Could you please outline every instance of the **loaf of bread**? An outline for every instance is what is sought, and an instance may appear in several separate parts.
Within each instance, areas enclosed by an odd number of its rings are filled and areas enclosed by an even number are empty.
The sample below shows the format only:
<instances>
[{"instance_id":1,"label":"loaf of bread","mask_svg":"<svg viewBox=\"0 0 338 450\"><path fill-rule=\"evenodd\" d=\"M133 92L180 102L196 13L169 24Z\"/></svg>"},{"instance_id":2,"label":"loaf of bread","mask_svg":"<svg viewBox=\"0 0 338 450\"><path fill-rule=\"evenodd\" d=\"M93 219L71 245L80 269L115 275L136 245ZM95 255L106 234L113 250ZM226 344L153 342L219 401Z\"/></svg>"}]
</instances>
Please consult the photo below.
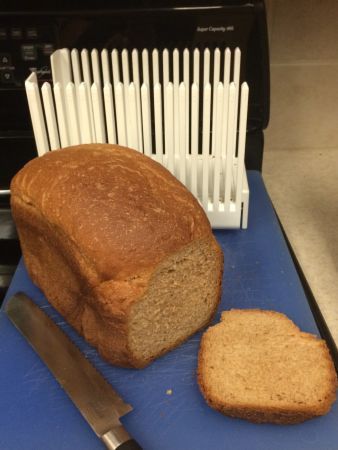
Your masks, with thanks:
<instances>
[{"instance_id":1,"label":"loaf of bread","mask_svg":"<svg viewBox=\"0 0 338 450\"><path fill-rule=\"evenodd\" d=\"M253 422L267 422L281 424L293 424L326 414L329 410L336 397L337 378L334 366L325 342L312 334L301 332L297 326L283 314L271 311L253 310L232 310L222 313L221 323L209 328L203 335L199 352L198 377L201 392L210 406L226 415L246 419Z\"/></svg>"},{"instance_id":2,"label":"loaf of bread","mask_svg":"<svg viewBox=\"0 0 338 450\"><path fill-rule=\"evenodd\" d=\"M219 302L223 263L223 254L213 235L207 217L197 201L184 186L161 165L136 151L113 145L90 144L53 151L29 162L14 178L11 185L11 204L26 266L33 282L42 290L49 301L77 331L111 363L123 366L140 368L181 343L211 320Z\"/></svg>"}]
</instances>

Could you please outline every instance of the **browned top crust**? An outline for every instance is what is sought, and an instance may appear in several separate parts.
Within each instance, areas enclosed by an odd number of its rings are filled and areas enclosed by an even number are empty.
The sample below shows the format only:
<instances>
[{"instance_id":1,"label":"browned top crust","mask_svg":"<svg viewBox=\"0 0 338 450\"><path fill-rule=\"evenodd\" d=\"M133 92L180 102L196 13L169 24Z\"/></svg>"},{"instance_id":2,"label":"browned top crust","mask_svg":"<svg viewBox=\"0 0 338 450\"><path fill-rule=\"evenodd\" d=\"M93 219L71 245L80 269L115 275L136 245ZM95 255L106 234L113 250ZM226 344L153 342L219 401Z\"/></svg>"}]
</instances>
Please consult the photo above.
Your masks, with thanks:
<instances>
[{"instance_id":1,"label":"browned top crust","mask_svg":"<svg viewBox=\"0 0 338 450\"><path fill-rule=\"evenodd\" d=\"M158 163L136 151L115 145L101 144L87 144L54 151L32 160L13 178L11 185L12 198L17 198L38 211L46 218L51 226L56 228L80 250L83 257L96 268L98 277L104 280L124 280L136 274L141 274L156 266L167 255L175 252L193 240L211 235L211 229L207 217L198 202L182 184Z\"/></svg>"}]
</instances>

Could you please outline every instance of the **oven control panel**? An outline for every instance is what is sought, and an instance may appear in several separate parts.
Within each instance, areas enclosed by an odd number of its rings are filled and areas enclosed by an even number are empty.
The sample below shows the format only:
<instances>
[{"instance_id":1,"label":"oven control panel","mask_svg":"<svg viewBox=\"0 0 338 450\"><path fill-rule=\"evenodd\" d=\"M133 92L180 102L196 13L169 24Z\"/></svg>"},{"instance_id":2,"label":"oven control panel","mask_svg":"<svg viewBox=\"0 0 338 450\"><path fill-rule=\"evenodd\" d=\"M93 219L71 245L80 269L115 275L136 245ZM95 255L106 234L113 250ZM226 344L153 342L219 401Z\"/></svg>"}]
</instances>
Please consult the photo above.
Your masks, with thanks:
<instances>
[{"instance_id":1,"label":"oven control panel","mask_svg":"<svg viewBox=\"0 0 338 450\"><path fill-rule=\"evenodd\" d=\"M4 89L9 88L20 88L24 87L24 81L31 71L36 71L41 79L50 80L50 67L49 60L50 54L54 51L56 44L56 34L53 26L28 21L28 18L24 21L0 18L0 88Z\"/></svg>"}]
</instances>

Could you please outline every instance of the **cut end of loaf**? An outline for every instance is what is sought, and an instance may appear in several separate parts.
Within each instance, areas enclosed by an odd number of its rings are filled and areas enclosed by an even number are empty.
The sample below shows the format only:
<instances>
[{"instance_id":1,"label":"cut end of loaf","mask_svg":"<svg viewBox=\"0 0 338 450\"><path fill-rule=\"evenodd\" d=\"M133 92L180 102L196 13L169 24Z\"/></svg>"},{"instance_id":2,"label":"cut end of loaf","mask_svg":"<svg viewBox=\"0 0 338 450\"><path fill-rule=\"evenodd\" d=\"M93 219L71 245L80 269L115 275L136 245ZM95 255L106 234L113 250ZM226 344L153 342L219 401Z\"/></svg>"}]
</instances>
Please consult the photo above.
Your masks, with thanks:
<instances>
[{"instance_id":1,"label":"cut end of loaf","mask_svg":"<svg viewBox=\"0 0 338 450\"><path fill-rule=\"evenodd\" d=\"M326 414L329 410L336 397L337 377L331 357L324 341L311 334L301 332L297 326L283 314L271 311L251 310L232 310L223 313L221 323L209 328L203 336L199 355L198 378L201 391L210 406L226 415L246 419L256 423L265 422L284 424L298 423L314 417Z\"/></svg>"},{"instance_id":2,"label":"cut end of loaf","mask_svg":"<svg viewBox=\"0 0 338 450\"><path fill-rule=\"evenodd\" d=\"M129 344L131 352L134 358L135 366L142 367L148 364L154 359L177 346L197 331L208 324L215 312L219 303L222 268L222 253L215 241L211 238L203 241L198 241L188 246L165 261L153 275L148 288L142 299L133 306L129 326Z\"/></svg>"}]
</instances>

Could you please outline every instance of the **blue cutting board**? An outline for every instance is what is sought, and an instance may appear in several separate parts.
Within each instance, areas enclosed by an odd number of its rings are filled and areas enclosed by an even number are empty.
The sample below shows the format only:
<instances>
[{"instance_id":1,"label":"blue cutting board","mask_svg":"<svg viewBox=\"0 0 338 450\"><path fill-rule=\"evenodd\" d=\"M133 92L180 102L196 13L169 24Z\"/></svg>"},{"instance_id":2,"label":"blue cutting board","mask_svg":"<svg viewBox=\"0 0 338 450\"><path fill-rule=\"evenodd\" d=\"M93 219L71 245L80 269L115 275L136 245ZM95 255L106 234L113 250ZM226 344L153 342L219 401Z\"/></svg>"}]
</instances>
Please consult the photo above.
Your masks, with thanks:
<instances>
[{"instance_id":1,"label":"blue cutting board","mask_svg":"<svg viewBox=\"0 0 338 450\"><path fill-rule=\"evenodd\" d=\"M101 360L96 351L86 344L48 303L39 289L32 284L21 261L6 298L18 291L24 291L30 296L58 323L125 400L133 405L134 410L122 419L127 429L146 450L338 450L338 405L326 416L298 425L285 426L252 424L243 420L228 418L214 411L207 406L199 391L196 380L197 357L201 333L196 335L182 346L156 361L148 368L141 370L122 369L111 366ZM98 450L104 447L41 361L1 311L0 322L0 450ZM215 231L216 236L223 249L225 264L222 301L215 321L219 320L219 311L231 308L260 308L277 310L286 313L302 330L318 333L312 314L284 240L260 174L256 172L249 172L250 200L249 229L245 230Z\"/></svg>"}]
</instances>

